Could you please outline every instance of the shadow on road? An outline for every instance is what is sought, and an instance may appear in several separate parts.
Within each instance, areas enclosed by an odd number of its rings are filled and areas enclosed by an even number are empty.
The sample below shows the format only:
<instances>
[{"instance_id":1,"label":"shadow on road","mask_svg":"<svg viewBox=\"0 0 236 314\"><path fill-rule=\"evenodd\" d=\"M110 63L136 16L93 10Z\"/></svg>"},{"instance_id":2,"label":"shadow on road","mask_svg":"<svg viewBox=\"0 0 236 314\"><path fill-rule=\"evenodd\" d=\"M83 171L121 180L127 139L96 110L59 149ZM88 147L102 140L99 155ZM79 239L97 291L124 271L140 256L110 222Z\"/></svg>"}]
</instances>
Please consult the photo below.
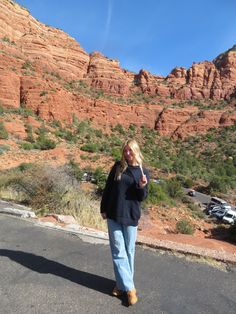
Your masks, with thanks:
<instances>
[{"instance_id":1,"label":"shadow on road","mask_svg":"<svg viewBox=\"0 0 236 314\"><path fill-rule=\"evenodd\" d=\"M69 280L75 283L100 292L106 294L110 294L115 284L116 283L112 280L102 277L98 275L92 274L72 268L55 261L47 259L47 258L30 253L19 251L4 249L0 249L0 256L5 256L14 261L36 272L43 274L50 274L61 277L65 279Z\"/></svg>"}]
</instances>

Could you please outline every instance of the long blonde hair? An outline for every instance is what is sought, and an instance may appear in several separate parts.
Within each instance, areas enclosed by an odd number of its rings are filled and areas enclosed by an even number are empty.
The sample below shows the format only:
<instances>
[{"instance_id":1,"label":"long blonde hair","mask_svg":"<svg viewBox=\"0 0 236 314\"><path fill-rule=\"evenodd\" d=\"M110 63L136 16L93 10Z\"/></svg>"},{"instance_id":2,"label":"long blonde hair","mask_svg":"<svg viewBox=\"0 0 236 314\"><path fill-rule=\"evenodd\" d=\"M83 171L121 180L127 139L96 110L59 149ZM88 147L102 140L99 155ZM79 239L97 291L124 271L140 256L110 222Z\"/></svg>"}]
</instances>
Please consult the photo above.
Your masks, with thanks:
<instances>
[{"instance_id":1,"label":"long blonde hair","mask_svg":"<svg viewBox=\"0 0 236 314\"><path fill-rule=\"evenodd\" d=\"M127 145L128 145L134 154L135 159L138 164L141 168L142 170L142 165L144 158L142 154L139 146L136 140L135 139L131 139L125 141L122 147L122 155L119 167L118 166L116 172L115 176L115 180L120 180L121 178L122 173L126 170L127 166L128 166L124 156L124 150Z\"/></svg>"}]
</instances>

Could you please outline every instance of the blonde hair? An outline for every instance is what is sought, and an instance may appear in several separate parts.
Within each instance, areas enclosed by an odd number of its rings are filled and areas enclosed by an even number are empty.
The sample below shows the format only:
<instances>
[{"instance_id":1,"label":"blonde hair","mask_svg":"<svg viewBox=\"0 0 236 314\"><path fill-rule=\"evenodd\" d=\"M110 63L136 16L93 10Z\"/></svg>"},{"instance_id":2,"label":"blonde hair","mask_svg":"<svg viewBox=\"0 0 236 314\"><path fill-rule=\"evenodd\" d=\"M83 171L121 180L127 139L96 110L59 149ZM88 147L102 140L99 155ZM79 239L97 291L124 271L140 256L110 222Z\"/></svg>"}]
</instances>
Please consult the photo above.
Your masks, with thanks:
<instances>
[{"instance_id":1,"label":"blonde hair","mask_svg":"<svg viewBox=\"0 0 236 314\"><path fill-rule=\"evenodd\" d=\"M125 141L122 147L122 155L119 167L118 166L116 172L115 176L115 180L120 180L121 178L122 173L126 170L127 166L128 166L124 156L124 150L126 146L130 146L129 147L132 151L134 153L134 157L136 161L140 166L142 169L142 165L144 158L142 154L139 146L136 140L135 139L131 139Z\"/></svg>"}]
</instances>

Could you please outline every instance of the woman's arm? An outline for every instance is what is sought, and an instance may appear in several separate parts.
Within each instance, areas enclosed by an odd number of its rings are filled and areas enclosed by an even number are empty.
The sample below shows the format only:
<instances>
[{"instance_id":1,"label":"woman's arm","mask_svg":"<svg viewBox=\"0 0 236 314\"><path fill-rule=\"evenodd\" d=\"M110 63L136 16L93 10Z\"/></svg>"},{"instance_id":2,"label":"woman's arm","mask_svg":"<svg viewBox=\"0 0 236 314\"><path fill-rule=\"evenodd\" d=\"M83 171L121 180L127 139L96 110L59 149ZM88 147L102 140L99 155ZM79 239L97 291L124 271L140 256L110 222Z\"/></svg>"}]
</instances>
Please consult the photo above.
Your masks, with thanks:
<instances>
[{"instance_id":1,"label":"woman's arm","mask_svg":"<svg viewBox=\"0 0 236 314\"><path fill-rule=\"evenodd\" d=\"M100 206L100 211L104 220L106 217L106 212L107 204L110 193L114 180L117 167L118 163L119 162L116 162L111 169L107 179L106 183L102 196L102 198Z\"/></svg>"},{"instance_id":2,"label":"woman's arm","mask_svg":"<svg viewBox=\"0 0 236 314\"><path fill-rule=\"evenodd\" d=\"M139 181L139 182L136 187L137 195L137 200L141 202L142 201L147 197L148 193L148 184L150 180L150 178L149 173L147 169L144 169L144 175L142 175Z\"/></svg>"}]
</instances>

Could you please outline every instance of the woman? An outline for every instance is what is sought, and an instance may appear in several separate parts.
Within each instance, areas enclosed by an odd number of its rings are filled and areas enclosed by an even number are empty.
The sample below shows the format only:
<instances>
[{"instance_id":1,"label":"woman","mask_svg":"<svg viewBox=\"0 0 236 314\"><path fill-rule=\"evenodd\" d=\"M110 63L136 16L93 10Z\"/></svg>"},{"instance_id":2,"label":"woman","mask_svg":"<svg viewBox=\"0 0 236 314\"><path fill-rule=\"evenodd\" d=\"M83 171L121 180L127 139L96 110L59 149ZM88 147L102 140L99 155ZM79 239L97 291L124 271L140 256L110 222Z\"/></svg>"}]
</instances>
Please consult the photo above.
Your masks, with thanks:
<instances>
[{"instance_id":1,"label":"woman","mask_svg":"<svg viewBox=\"0 0 236 314\"><path fill-rule=\"evenodd\" d=\"M126 291L129 305L135 304L138 300L133 280L134 274L134 265L135 243L136 239L138 222L141 214L140 207L140 202L144 200L147 196L147 187L149 180L149 175L147 170L142 168L143 157L138 144L135 140L129 140L124 143L122 151L122 156L121 161L116 162L113 166L109 174L103 194L101 204L101 214L103 219L107 219L109 238L114 270L116 281L116 285L111 293L115 296L120 296Z\"/></svg>"}]
</instances>

